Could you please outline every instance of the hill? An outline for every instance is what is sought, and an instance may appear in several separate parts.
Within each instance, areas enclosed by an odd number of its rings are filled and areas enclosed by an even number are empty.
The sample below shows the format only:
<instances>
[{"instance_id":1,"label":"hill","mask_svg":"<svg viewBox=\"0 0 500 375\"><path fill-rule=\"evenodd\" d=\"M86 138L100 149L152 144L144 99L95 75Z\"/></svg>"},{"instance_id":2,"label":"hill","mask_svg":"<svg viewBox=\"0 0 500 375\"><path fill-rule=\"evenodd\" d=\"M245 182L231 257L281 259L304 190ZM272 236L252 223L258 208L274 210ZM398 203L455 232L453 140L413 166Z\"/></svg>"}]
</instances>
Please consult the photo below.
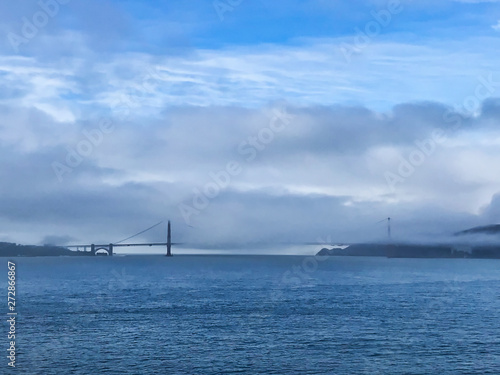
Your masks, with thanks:
<instances>
[{"instance_id":1,"label":"hill","mask_svg":"<svg viewBox=\"0 0 500 375\"><path fill-rule=\"evenodd\" d=\"M66 248L58 246L46 245L42 246L26 245L21 245L14 243L0 242L0 257L32 256L80 256L89 255L89 253L72 251Z\"/></svg>"},{"instance_id":2,"label":"hill","mask_svg":"<svg viewBox=\"0 0 500 375\"><path fill-rule=\"evenodd\" d=\"M353 244L344 249L331 249L323 248L316 255L331 256L367 256L378 257L401 258L469 258L500 259L500 245L463 246L420 244L395 244L373 243L366 243L364 244Z\"/></svg>"},{"instance_id":3,"label":"hill","mask_svg":"<svg viewBox=\"0 0 500 375\"><path fill-rule=\"evenodd\" d=\"M455 235L479 234L500 234L500 224L492 224L494 225L480 226L476 227L465 230L455 233Z\"/></svg>"}]
</instances>

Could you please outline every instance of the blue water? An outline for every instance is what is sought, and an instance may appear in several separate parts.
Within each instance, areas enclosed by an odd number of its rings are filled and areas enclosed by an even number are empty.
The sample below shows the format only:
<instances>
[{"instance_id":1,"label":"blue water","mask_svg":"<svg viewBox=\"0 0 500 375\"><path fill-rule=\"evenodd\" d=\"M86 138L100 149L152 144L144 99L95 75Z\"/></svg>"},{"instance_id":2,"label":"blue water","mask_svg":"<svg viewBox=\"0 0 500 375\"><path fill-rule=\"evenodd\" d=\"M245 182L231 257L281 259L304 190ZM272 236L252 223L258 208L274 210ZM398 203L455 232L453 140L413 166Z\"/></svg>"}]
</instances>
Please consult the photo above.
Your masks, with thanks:
<instances>
[{"instance_id":1,"label":"blue water","mask_svg":"<svg viewBox=\"0 0 500 375\"><path fill-rule=\"evenodd\" d=\"M332 257L318 259L314 257L286 256L119 256L87 258L65 257L17 258L17 358L15 372L8 368L6 358L0 367L5 373L30 374L199 374L500 374L500 261L463 259L403 259ZM1 277L0 285L6 296L7 262L4 258L5 277ZM7 325L5 321L3 345L7 349Z\"/></svg>"}]
</instances>

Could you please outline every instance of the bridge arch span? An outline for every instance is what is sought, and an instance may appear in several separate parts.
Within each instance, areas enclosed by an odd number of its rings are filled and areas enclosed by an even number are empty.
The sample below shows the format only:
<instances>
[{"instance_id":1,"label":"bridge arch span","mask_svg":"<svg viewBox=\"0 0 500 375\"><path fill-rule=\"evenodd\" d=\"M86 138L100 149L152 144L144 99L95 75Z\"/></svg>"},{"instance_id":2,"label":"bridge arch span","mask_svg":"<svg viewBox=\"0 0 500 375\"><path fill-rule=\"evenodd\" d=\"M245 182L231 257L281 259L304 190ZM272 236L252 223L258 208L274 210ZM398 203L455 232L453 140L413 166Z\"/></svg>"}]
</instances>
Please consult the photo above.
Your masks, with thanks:
<instances>
[{"instance_id":1,"label":"bridge arch span","mask_svg":"<svg viewBox=\"0 0 500 375\"><path fill-rule=\"evenodd\" d=\"M105 245L96 245L92 244L91 247L91 253L94 255L103 254L104 251L107 254L105 255L112 256L113 254L113 244Z\"/></svg>"},{"instance_id":2,"label":"bridge arch span","mask_svg":"<svg viewBox=\"0 0 500 375\"><path fill-rule=\"evenodd\" d=\"M101 248L96 248L95 251L94 255L98 255L103 254L109 255L109 251L108 248L100 247Z\"/></svg>"}]
</instances>

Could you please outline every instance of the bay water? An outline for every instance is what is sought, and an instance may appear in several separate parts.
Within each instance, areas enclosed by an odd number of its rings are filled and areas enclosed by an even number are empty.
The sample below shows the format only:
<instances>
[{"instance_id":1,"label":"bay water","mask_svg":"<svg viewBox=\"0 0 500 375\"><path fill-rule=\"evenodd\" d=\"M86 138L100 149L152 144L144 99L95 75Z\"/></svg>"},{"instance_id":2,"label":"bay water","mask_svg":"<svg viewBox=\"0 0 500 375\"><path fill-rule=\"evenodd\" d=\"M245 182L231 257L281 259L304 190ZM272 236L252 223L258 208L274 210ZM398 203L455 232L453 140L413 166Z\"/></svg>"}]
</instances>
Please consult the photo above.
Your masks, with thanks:
<instances>
[{"instance_id":1,"label":"bay water","mask_svg":"<svg viewBox=\"0 0 500 375\"><path fill-rule=\"evenodd\" d=\"M156 255L129 255L108 257L57 257L15 258L17 288L16 369L8 368L6 355L0 373L44 374L500 374L500 261L472 259L400 259L345 257L223 255L180 255L169 258ZM7 259L3 259L5 277L0 276L0 286L7 296ZM4 349L8 349L7 301L5 297L4 342Z\"/></svg>"}]
</instances>

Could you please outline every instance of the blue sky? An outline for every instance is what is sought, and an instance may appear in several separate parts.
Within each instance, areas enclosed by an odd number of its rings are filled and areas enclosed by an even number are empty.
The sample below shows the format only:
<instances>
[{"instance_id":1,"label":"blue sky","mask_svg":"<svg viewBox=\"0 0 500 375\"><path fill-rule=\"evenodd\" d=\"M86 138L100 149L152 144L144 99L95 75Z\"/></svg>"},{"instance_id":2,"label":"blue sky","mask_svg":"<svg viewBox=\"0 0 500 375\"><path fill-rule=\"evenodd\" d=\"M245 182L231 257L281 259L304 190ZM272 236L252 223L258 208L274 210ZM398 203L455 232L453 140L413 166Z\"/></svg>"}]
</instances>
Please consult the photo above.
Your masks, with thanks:
<instances>
[{"instance_id":1,"label":"blue sky","mask_svg":"<svg viewBox=\"0 0 500 375\"><path fill-rule=\"evenodd\" d=\"M230 45L259 45L264 43L293 44L304 38L336 38L352 36L356 27L361 28L374 17L371 13L388 9L389 1L278 1L272 2L261 0L233 2L234 6L228 1L210 1L198 0L188 2L178 1L161 2L147 1L108 1L93 5L95 12L80 15L78 23L74 23L76 17L66 17L71 21L70 28L87 32L84 27L92 25L96 31L103 32L102 39L119 34L126 37L128 43L126 49L130 51L130 43L138 43L135 50L163 54L170 41L178 41L182 48L188 44L196 48L218 48ZM401 1L393 7L401 10L380 35L380 39L405 38L410 34L415 41L430 39L443 39L458 40L475 36L492 36L491 26L497 22L498 3L494 1L475 2L445 1L436 2L426 1ZM107 17L109 11L113 17Z\"/></svg>"},{"instance_id":2,"label":"blue sky","mask_svg":"<svg viewBox=\"0 0 500 375\"><path fill-rule=\"evenodd\" d=\"M106 63L119 74L116 66L131 58L137 62L136 69L142 70L160 66L176 66L184 75L197 76L205 89L200 91L204 99L190 97L185 100L190 104L207 104L207 90L213 93L210 103L218 105L235 104L246 106L260 105L273 100L293 100L299 104L348 104L365 105L385 111L401 101L416 101L434 100L456 105L475 87L480 73L496 71L495 60L498 54L498 3L493 1L481 2L442 1L437 3L409 1L394 2L374 1L347 2L305 1L270 2L260 1L243 1L233 7L223 0L163 3L131 1L123 2L71 2L61 6L57 14L27 43L19 44L16 52L9 35L22 35L23 17L31 20L39 9L39 4L27 2L17 10L9 8L6 12L11 14L4 24L4 55L21 55L54 66L79 59L86 60L85 67ZM122 69L121 80L133 79L138 75L130 66ZM81 79L88 83L87 72L83 72ZM384 96L377 95L381 86L385 92ZM82 92L82 98L91 93Z\"/></svg>"},{"instance_id":3,"label":"blue sky","mask_svg":"<svg viewBox=\"0 0 500 375\"><path fill-rule=\"evenodd\" d=\"M495 171L500 160L500 108L500 1L415 1L249 1L80 1L0 3L0 177L3 182L0 188L0 240L30 243L83 241L89 238L109 242L108 235L119 239L168 217L175 221L182 241L221 244L245 242L306 242L329 236L341 242L380 238L380 229L370 224L391 215L401 238L435 238L474 225L498 222L500 181ZM242 168L201 210L193 206L197 197L234 160ZM260 137L260 144L252 146L254 136ZM308 217L306 225L296 218ZM187 224L197 228L195 236Z\"/></svg>"},{"instance_id":4,"label":"blue sky","mask_svg":"<svg viewBox=\"0 0 500 375\"><path fill-rule=\"evenodd\" d=\"M54 66L78 59L85 59L87 68L97 63L109 64L111 69L130 57L137 62L136 69L175 65L184 75L198 76L208 92L213 92L211 103L221 105L235 102L245 106L260 105L273 100L290 99L300 104L346 104L367 105L375 109L386 110L401 101L416 101L434 100L456 105L474 88L481 73L496 71L495 60L498 56L498 1L442 1L437 3L425 1L361 1L357 2L295 1L277 2L253 1L230 2L197 0L188 3L177 1L165 3L129 1L83 2L72 1L62 6L34 38L13 48L12 35L22 36L23 17L31 21L40 7L34 2L26 2L17 9L5 9L3 49L6 56L21 55ZM135 78L137 74L132 67L126 67L120 79ZM188 104L207 104L199 98L187 98ZM383 97L377 94L380 87L386 92ZM84 72L80 79L88 82Z\"/></svg>"}]
</instances>

